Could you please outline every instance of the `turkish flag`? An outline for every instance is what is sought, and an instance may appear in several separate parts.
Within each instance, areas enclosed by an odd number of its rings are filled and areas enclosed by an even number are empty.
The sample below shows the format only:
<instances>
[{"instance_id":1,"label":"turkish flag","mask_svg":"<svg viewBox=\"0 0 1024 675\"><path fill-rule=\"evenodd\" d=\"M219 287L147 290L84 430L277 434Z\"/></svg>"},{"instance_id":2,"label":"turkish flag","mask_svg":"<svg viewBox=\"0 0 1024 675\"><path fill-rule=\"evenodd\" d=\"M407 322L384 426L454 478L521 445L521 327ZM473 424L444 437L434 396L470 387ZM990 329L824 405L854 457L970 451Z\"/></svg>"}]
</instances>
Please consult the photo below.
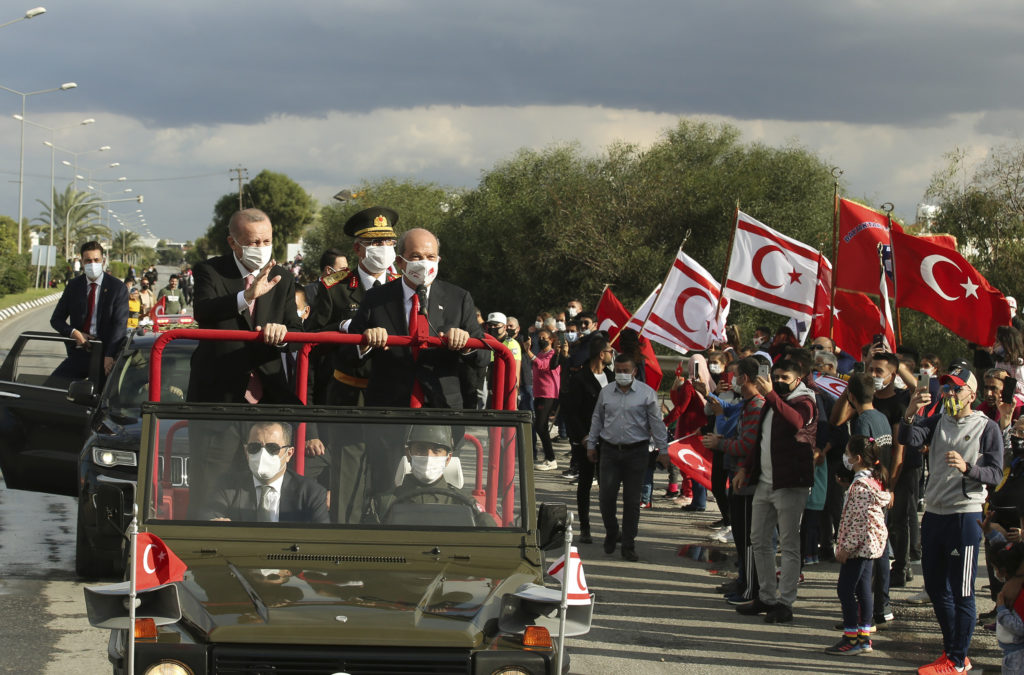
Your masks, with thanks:
<instances>
[{"instance_id":1,"label":"turkish flag","mask_svg":"<svg viewBox=\"0 0 1024 675\"><path fill-rule=\"evenodd\" d=\"M703 445L700 434L696 433L676 440L669 444L668 451L671 460L685 475L709 489L711 488L712 452Z\"/></svg>"},{"instance_id":2,"label":"turkish flag","mask_svg":"<svg viewBox=\"0 0 1024 675\"><path fill-rule=\"evenodd\" d=\"M609 287L605 289L595 310L599 330L607 331L610 340L614 340L621 328L626 326L630 319L631 315L613 293ZM645 360L645 383L657 390L660 385L663 375L660 365L649 341L641 335L639 339L640 347Z\"/></svg>"},{"instance_id":3,"label":"turkish flag","mask_svg":"<svg viewBox=\"0 0 1024 675\"><path fill-rule=\"evenodd\" d=\"M776 231L746 214L739 211L724 295L737 301L808 322L814 313L820 253L815 249Z\"/></svg>"},{"instance_id":4,"label":"turkish flag","mask_svg":"<svg viewBox=\"0 0 1024 675\"><path fill-rule=\"evenodd\" d=\"M839 199L839 208L838 247L835 280L836 287L846 290L877 294L879 273L878 244L888 245L890 241L887 216L857 203L844 199ZM902 229L897 222L892 222L892 231L902 233Z\"/></svg>"},{"instance_id":5,"label":"turkish flag","mask_svg":"<svg viewBox=\"0 0 1024 675\"><path fill-rule=\"evenodd\" d=\"M668 275L664 287L656 298L644 328L644 334L652 340L685 354L691 350L704 350L711 346L714 341L725 342L724 327L729 310L729 301L722 297L720 286L705 269L680 249Z\"/></svg>"},{"instance_id":6,"label":"turkish flag","mask_svg":"<svg viewBox=\"0 0 1024 675\"><path fill-rule=\"evenodd\" d=\"M135 569L137 590L143 590L169 583L183 580L187 565L171 551L167 545L156 535L146 532L141 532L137 535L136 542Z\"/></svg>"},{"instance_id":7,"label":"turkish flag","mask_svg":"<svg viewBox=\"0 0 1024 675\"><path fill-rule=\"evenodd\" d=\"M1009 306L1003 294L994 288L958 253L926 239L894 232L892 238L893 253L898 289L896 301L898 307L905 307L925 313L964 339L985 346L994 344L996 327L1010 324Z\"/></svg>"},{"instance_id":8,"label":"turkish flag","mask_svg":"<svg viewBox=\"0 0 1024 675\"><path fill-rule=\"evenodd\" d=\"M873 336L881 331L881 314L876 304L866 294L836 290L832 339L841 350L853 355L859 355L862 347L871 343ZM811 333L815 336L827 336L829 328L827 312L824 316L817 317Z\"/></svg>"}]
</instances>

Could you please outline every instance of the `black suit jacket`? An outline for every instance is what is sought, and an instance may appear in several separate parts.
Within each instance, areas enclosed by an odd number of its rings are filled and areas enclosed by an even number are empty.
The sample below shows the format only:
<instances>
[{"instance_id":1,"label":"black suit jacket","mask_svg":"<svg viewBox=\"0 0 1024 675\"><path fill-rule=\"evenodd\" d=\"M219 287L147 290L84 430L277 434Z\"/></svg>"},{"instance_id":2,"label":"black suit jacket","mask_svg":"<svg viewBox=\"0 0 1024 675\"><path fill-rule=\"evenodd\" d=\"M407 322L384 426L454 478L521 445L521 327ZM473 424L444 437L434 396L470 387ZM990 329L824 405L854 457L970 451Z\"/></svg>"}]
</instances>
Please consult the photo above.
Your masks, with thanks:
<instances>
[{"instance_id":1,"label":"black suit jacket","mask_svg":"<svg viewBox=\"0 0 1024 675\"><path fill-rule=\"evenodd\" d=\"M462 359L476 360L475 353L464 357L458 353L444 348L421 350L415 365L409 348L393 347L386 349L373 349L368 357L372 360L372 370L365 396L367 406L408 407L415 377L419 380L424 393L426 407L459 408L463 406L458 370ZM474 338L483 338L483 331L476 319L476 310L471 296L467 291L447 282L435 280L430 287L428 306L429 335L435 336L452 328L464 329ZM389 335L408 335L408 319L404 310L403 279L398 279L368 291L349 327L349 333L362 334L367 328L378 327L386 329ZM351 347L345 350L347 357L358 359L357 348Z\"/></svg>"},{"instance_id":2,"label":"black suit jacket","mask_svg":"<svg viewBox=\"0 0 1024 675\"><path fill-rule=\"evenodd\" d=\"M593 413L599 395L602 388L587 364L571 376L567 387L563 389L560 397L567 434L573 443L582 444L590 431ZM615 381L614 373L605 366L604 372L610 384Z\"/></svg>"},{"instance_id":3,"label":"black suit jacket","mask_svg":"<svg viewBox=\"0 0 1024 675\"><path fill-rule=\"evenodd\" d=\"M314 480L299 475L286 469L281 489L279 509L279 522L329 523L326 490ZM201 519L209 519L222 517L241 522L258 522L258 494L250 472L246 470L231 475L226 485L218 486L214 491L211 499L202 513Z\"/></svg>"},{"instance_id":4,"label":"black suit jacket","mask_svg":"<svg viewBox=\"0 0 1024 675\"><path fill-rule=\"evenodd\" d=\"M129 299L127 289L123 282L108 273L104 273L102 282L97 295L95 309L97 320L96 337L103 342L104 356L116 357L122 347L127 334L128 306ZM84 324L87 311L88 286L90 282L83 273L69 281L51 316L50 323L53 330L69 338L73 329L88 332ZM72 353L73 346L68 344L69 357Z\"/></svg>"},{"instance_id":5,"label":"black suit jacket","mask_svg":"<svg viewBox=\"0 0 1024 675\"><path fill-rule=\"evenodd\" d=\"M253 330L268 323L285 324L289 331L302 331L302 325L297 314L294 277L284 267L274 266L269 275L270 279L280 275L282 279L269 292L256 300L253 318L247 309L240 314L237 307L237 293L244 290L244 281L232 254L209 259L194 266L193 271L195 281L194 314L200 328L226 330ZM201 341L193 354L188 397L190 401L219 402L243 402L250 374L255 372L262 384L263 394L262 403L293 403L297 401L294 390L288 383L279 348L267 345L260 341L246 343L233 341Z\"/></svg>"}]
</instances>

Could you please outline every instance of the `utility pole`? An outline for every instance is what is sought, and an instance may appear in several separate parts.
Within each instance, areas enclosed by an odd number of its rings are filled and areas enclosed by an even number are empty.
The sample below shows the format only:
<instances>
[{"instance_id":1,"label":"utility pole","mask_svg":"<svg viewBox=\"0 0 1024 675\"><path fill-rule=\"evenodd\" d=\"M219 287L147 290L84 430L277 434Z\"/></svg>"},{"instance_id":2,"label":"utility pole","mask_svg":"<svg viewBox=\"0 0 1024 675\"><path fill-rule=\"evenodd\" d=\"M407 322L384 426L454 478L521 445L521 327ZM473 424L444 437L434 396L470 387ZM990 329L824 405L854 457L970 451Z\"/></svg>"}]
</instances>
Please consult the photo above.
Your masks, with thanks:
<instances>
[{"instance_id":1,"label":"utility pole","mask_svg":"<svg viewBox=\"0 0 1024 675\"><path fill-rule=\"evenodd\" d=\"M229 169L229 173L235 173L236 177L231 178L230 180L239 182L238 183L239 210L243 210L243 182L248 180L247 168L239 166L237 168Z\"/></svg>"}]
</instances>

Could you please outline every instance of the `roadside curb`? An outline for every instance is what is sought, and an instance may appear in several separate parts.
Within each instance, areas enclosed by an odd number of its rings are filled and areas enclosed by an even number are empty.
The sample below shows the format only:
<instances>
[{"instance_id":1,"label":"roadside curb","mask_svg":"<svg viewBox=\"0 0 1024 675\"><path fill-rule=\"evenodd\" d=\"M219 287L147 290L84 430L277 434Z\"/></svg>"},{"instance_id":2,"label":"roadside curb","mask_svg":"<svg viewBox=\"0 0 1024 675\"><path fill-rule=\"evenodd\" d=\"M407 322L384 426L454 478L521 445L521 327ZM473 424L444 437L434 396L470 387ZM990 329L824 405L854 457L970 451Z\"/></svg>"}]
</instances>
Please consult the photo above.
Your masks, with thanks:
<instances>
[{"instance_id":1,"label":"roadside curb","mask_svg":"<svg viewBox=\"0 0 1024 675\"><path fill-rule=\"evenodd\" d=\"M61 297L62 293L56 293L15 305L4 309L0 309L0 321L10 318L25 311L39 307L43 305L55 302Z\"/></svg>"}]
</instances>

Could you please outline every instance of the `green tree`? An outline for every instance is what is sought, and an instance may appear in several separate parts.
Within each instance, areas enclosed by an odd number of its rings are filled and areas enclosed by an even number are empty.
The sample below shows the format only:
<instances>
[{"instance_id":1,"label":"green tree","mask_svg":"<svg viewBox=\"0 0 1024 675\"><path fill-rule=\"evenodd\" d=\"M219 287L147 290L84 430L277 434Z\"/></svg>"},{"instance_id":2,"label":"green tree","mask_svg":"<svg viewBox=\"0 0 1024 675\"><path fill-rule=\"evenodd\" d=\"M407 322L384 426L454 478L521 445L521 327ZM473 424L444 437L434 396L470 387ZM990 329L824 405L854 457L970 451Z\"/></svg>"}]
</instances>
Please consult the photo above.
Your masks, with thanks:
<instances>
[{"instance_id":1,"label":"green tree","mask_svg":"<svg viewBox=\"0 0 1024 675\"><path fill-rule=\"evenodd\" d=\"M133 231L123 228L120 232L114 235L111 244L109 253L111 258L115 258L123 262L134 264L138 262L152 250L142 244L140 235Z\"/></svg>"},{"instance_id":2,"label":"green tree","mask_svg":"<svg viewBox=\"0 0 1024 675\"><path fill-rule=\"evenodd\" d=\"M245 186L243 193L243 204L245 208L258 208L267 214L274 228L274 256L282 262L287 243L296 242L302 237L303 233L314 221L318 206L315 200L297 183L284 174L263 170ZM206 242L217 255L231 252L226 240L228 234L228 224L232 215L238 210L238 194L226 194L215 203L213 221L205 235Z\"/></svg>"},{"instance_id":3,"label":"green tree","mask_svg":"<svg viewBox=\"0 0 1024 675\"><path fill-rule=\"evenodd\" d=\"M72 257L79 246L89 240L101 237L111 238L109 229L101 221L102 204L95 194L76 190L70 183L62 193L54 189L53 202L53 242L49 242L50 230L50 204L39 199L35 200L43 206L43 212L31 221L36 224L33 228L40 236L40 242L44 244L54 244L63 249L65 259ZM70 223L70 240L65 242L66 223Z\"/></svg>"},{"instance_id":4,"label":"green tree","mask_svg":"<svg viewBox=\"0 0 1024 675\"><path fill-rule=\"evenodd\" d=\"M7 294L21 292L27 289L30 283L30 277L28 271L29 254L17 254L17 233L18 227L16 221L11 217L0 215L0 297Z\"/></svg>"}]
</instances>

